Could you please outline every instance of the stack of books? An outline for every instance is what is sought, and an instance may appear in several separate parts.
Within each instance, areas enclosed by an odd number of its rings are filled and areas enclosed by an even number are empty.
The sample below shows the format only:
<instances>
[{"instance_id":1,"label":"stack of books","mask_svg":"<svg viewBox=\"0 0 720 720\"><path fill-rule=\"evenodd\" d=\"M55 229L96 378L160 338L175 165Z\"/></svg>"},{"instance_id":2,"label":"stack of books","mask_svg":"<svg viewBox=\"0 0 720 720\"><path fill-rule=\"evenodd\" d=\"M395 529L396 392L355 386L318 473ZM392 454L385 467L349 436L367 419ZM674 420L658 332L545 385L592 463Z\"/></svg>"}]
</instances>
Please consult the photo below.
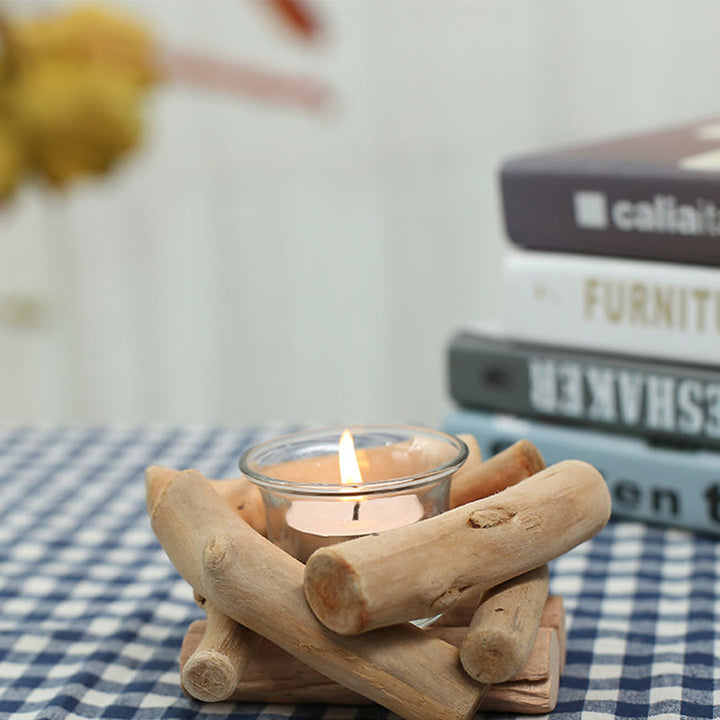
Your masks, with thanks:
<instances>
[{"instance_id":1,"label":"stack of books","mask_svg":"<svg viewBox=\"0 0 720 720\"><path fill-rule=\"evenodd\" d=\"M474 434L488 457L523 436L536 443L549 463L573 457L591 462L604 474L612 492L614 515L720 535L720 120L509 160L501 171L503 209L510 243L504 264L505 310L498 328L469 327L456 335L448 346L449 391L458 405L445 420L446 431Z\"/></svg>"}]
</instances>

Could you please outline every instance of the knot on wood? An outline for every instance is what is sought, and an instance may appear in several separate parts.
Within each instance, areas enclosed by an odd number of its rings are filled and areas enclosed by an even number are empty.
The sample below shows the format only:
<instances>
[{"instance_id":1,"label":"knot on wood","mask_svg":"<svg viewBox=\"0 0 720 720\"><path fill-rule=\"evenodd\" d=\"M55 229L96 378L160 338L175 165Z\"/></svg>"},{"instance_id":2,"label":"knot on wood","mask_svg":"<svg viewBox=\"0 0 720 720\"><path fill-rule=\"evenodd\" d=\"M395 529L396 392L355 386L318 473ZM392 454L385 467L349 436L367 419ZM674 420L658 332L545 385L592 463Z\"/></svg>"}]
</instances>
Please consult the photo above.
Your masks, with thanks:
<instances>
[{"instance_id":1,"label":"knot on wood","mask_svg":"<svg viewBox=\"0 0 720 720\"><path fill-rule=\"evenodd\" d=\"M232 542L228 537L222 534L218 534L211 538L205 547L203 555L203 566L205 571L211 576L216 577L222 575L225 566L228 558L232 558Z\"/></svg>"},{"instance_id":2,"label":"knot on wood","mask_svg":"<svg viewBox=\"0 0 720 720\"><path fill-rule=\"evenodd\" d=\"M515 517L515 513L507 509L501 508L490 508L472 512L468 518L468 524L472 527L482 529L494 527L506 522Z\"/></svg>"}]
</instances>

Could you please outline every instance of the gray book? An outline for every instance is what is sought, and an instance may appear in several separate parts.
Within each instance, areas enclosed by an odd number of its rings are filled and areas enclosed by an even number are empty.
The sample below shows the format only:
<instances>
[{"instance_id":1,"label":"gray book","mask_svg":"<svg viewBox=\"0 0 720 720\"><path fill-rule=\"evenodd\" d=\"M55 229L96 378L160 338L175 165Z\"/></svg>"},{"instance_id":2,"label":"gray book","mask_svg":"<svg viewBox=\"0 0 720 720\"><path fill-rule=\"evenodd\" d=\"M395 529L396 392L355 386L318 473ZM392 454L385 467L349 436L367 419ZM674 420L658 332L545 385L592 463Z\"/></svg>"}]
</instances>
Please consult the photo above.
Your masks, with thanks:
<instances>
[{"instance_id":1,"label":"gray book","mask_svg":"<svg viewBox=\"0 0 720 720\"><path fill-rule=\"evenodd\" d=\"M501 168L501 189L506 228L511 242L524 248L713 265L720 265L720 119L698 122L671 129L637 134L627 137L508 159Z\"/></svg>"},{"instance_id":2,"label":"gray book","mask_svg":"<svg viewBox=\"0 0 720 720\"><path fill-rule=\"evenodd\" d=\"M533 343L511 341L489 330L471 330L459 333L451 339L447 354L447 367L450 395L461 406L542 419L579 427L593 427L664 443L720 448L720 367L687 365L632 356L606 354Z\"/></svg>"}]
</instances>

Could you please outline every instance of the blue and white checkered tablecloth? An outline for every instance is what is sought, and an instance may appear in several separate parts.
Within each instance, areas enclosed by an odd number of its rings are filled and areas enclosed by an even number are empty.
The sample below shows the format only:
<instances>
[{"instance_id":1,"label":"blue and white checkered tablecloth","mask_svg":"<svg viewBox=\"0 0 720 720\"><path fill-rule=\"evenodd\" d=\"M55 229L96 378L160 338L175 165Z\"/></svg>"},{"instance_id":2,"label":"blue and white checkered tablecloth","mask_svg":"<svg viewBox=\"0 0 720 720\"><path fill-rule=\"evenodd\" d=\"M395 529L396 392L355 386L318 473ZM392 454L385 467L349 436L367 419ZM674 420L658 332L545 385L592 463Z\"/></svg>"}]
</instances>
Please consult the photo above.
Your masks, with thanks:
<instances>
[{"instance_id":1,"label":"blue and white checkered tablecloth","mask_svg":"<svg viewBox=\"0 0 720 720\"><path fill-rule=\"evenodd\" d=\"M143 469L150 463L199 468L211 477L235 476L238 455L249 445L290 429L276 427L259 430L170 428L1 428L0 434L0 716L20 719L101 718L138 720L160 718L324 718L328 720L373 720L393 716L377 706L363 707L203 704L184 697L179 688L178 653L189 622L201 616L189 589L170 564L151 531L144 504ZM634 524L613 523L594 539L552 563L551 591L565 596L569 627L567 666L563 675L555 718L720 718L720 671L714 668L720 654L720 544L712 539Z\"/></svg>"}]
</instances>

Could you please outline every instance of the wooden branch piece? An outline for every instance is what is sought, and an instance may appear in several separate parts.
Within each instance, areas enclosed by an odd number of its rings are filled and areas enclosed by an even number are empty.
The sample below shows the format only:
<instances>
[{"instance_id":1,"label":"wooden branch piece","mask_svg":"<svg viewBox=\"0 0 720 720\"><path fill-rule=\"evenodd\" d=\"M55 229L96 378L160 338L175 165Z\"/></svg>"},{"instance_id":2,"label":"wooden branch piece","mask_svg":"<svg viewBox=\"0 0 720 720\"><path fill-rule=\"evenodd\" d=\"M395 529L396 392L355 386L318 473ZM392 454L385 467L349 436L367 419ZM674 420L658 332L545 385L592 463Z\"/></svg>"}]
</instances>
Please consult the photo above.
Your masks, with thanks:
<instances>
[{"instance_id":1,"label":"wooden branch piece","mask_svg":"<svg viewBox=\"0 0 720 720\"><path fill-rule=\"evenodd\" d=\"M266 520L265 509L259 489L244 476L226 480L213 480L209 481L218 494L254 529L262 535L266 533ZM152 515L152 510L158 498L169 483L180 471L171 468L155 465L147 466L145 471L146 499L148 514Z\"/></svg>"},{"instance_id":2,"label":"wooden branch piece","mask_svg":"<svg viewBox=\"0 0 720 720\"><path fill-rule=\"evenodd\" d=\"M303 565L261 536L232 511L201 473L191 470L180 473L172 479L155 503L151 520L154 531L175 567L194 589L230 618L265 637L317 671L409 720L461 720L472 717L487 687L474 682L462 669L457 649L407 623L358 637L341 637L330 632L315 618L304 599L302 583Z\"/></svg>"},{"instance_id":3,"label":"wooden branch piece","mask_svg":"<svg viewBox=\"0 0 720 720\"><path fill-rule=\"evenodd\" d=\"M362 705L370 702L367 698L336 683L289 655L279 647L263 639L243 677L228 699L236 702L309 703ZM558 637L555 628L541 627L526 663L511 681L491 686L477 709L485 712L498 711L524 713L543 713L552 711L556 704L559 679ZM189 627L183 642L180 657L181 672L198 647L206 627L206 621L195 621ZM432 627L425 631L459 646L468 628L458 627ZM185 691L193 697L197 697L185 687Z\"/></svg>"},{"instance_id":4,"label":"wooden branch piece","mask_svg":"<svg viewBox=\"0 0 720 720\"><path fill-rule=\"evenodd\" d=\"M531 651L548 594L548 567L544 565L488 591L482 599L461 649L461 660L466 671L478 681L493 684L505 682L515 676ZM545 461L536 446L528 440L521 440L484 462L480 461L480 449L473 435L460 435L470 449L469 459L453 478L450 499L451 508L497 493L545 469ZM482 594L476 590L475 596Z\"/></svg>"},{"instance_id":5,"label":"wooden branch piece","mask_svg":"<svg viewBox=\"0 0 720 720\"><path fill-rule=\"evenodd\" d=\"M449 503L451 509L499 492L533 475L546 467L544 460L536 446L528 440L521 440L492 457L482 462L480 449L474 435L458 435L468 446L470 452L467 461L454 475L451 482L450 498Z\"/></svg>"},{"instance_id":6,"label":"wooden branch piece","mask_svg":"<svg viewBox=\"0 0 720 720\"><path fill-rule=\"evenodd\" d=\"M508 581L486 592L473 618L460 648L460 658L466 672L478 682L489 684L502 683L515 677L523 666L533 647L548 595L549 574L547 564Z\"/></svg>"},{"instance_id":7,"label":"wooden branch piece","mask_svg":"<svg viewBox=\"0 0 720 720\"><path fill-rule=\"evenodd\" d=\"M609 520L611 502L607 486L599 472L589 464L575 460L568 460L552 466L501 492L415 524L319 549L309 559L305 569L304 587L307 600L315 614L325 626L340 634L356 634L412 619L430 617L445 610L476 586L487 589L546 563L595 535Z\"/></svg>"},{"instance_id":8,"label":"wooden branch piece","mask_svg":"<svg viewBox=\"0 0 720 720\"><path fill-rule=\"evenodd\" d=\"M553 629L541 627L537 634L536 645L528 659L527 667L536 652L547 659L547 672L525 680L515 679L499 684L491 685L484 701L496 712L507 712L529 714L551 712L556 707L559 688L561 659L559 649L560 645L558 633Z\"/></svg>"},{"instance_id":9,"label":"wooden branch piece","mask_svg":"<svg viewBox=\"0 0 720 720\"><path fill-rule=\"evenodd\" d=\"M184 664L181 673L181 683L187 693L199 700L210 702L225 700L232 695L260 643L262 637L230 619L207 600L203 605L207 615L207 621L202 639L195 650Z\"/></svg>"},{"instance_id":10,"label":"wooden branch piece","mask_svg":"<svg viewBox=\"0 0 720 720\"><path fill-rule=\"evenodd\" d=\"M550 595L544 609L541 619L541 627L553 627L557 632L559 647L560 669L561 674L564 669L566 660L567 636L565 613L562 596Z\"/></svg>"},{"instance_id":11,"label":"wooden branch piece","mask_svg":"<svg viewBox=\"0 0 720 720\"><path fill-rule=\"evenodd\" d=\"M450 626L469 626L483 595L470 593L463 596L461 600L445 611L441 617L432 624L435 626L439 625ZM560 620L564 618L564 610L562 596L549 595L547 599L540 626L546 626L559 628L561 624Z\"/></svg>"},{"instance_id":12,"label":"wooden branch piece","mask_svg":"<svg viewBox=\"0 0 720 720\"><path fill-rule=\"evenodd\" d=\"M468 455L465 461L458 470L453 473L451 480L448 501L448 506L452 508L465 502L463 498L468 494L467 488L481 483L476 482L476 478L483 463L482 453L476 438L470 434L461 434L456 436L467 445L468 451Z\"/></svg>"},{"instance_id":13,"label":"wooden branch piece","mask_svg":"<svg viewBox=\"0 0 720 720\"><path fill-rule=\"evenodd\" d=\"M560 665L560 672L564 669L566 654L566 627L564 606L562 597L558 595L548 595L539 626L552 628L557 631L559 647ZM435 622L434 626L440 625L453 627L469 625L477 608L479 597L473 594L468 594L463 599L448 610Z\"/></svg>"}]
</instances>

